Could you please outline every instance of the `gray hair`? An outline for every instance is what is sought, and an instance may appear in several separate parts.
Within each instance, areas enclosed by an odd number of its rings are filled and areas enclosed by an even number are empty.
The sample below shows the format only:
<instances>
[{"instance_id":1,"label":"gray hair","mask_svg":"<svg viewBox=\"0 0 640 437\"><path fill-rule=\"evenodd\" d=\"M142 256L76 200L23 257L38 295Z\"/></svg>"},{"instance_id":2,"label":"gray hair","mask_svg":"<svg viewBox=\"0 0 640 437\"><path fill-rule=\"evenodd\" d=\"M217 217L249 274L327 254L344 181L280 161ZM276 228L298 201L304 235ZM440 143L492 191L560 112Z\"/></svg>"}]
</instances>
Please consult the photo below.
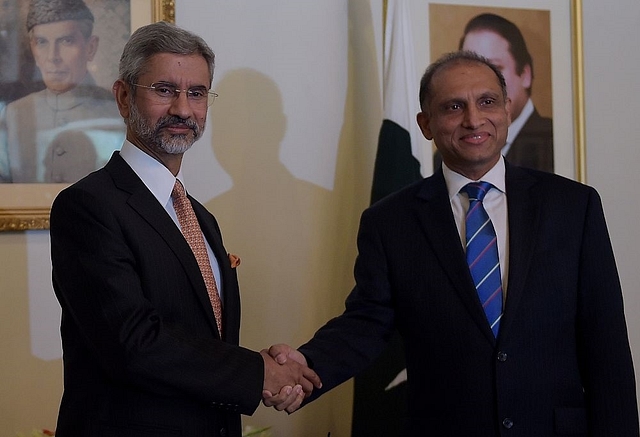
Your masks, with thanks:
<instances>
[{"instance_id":1,"label":"gray hair","mask_svg":"<svg viewBox=\"0 0 640 437\"><path fill-rule=\"evenodd\" d=\"M135 84L152 56L161 53L169 53L181 55L201 55L207 63L209 69L210 83L213 79L213 75L215 55L211 49L202 38L188 31L166 22L158 22L141 27L134 32L124 47L119 66L119 78L128 84Z\"/></svg>"},{"instance_id":2,"label":"gray hair","mask_svg":"<svg viewBox=\"0 0 640 437\"><path fill-rule=\"evenodd\" d=\"M458 51L445 54L429 66L422 77L420 84L419 98L421 110L427 112L432 95L431 83L434 75L440 70L453 64L470 63L474 63L483 64L489 67L495 74L502 91L503 97L506 101L507 96L506 83L504 77L499 69L486 58L472 51Z\"/></svg>"}]
</instances>

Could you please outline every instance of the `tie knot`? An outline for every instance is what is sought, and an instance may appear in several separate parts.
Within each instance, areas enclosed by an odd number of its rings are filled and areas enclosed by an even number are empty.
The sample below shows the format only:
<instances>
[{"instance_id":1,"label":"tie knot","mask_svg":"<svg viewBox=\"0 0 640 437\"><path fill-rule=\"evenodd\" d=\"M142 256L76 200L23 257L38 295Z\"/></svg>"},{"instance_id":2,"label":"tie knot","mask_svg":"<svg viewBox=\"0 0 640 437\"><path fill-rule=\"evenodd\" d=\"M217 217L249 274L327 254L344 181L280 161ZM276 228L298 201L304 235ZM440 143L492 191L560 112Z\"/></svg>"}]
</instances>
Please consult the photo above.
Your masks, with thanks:
<instances>
[{"instance_id":1,"label":"tie knot","mask_svg":"<svg viewBox=\"0 0 640 437\"><path fill-rule=\"evenodd\" d=\"M467 193L470 200L474 200L483 201L485 196L492 186L489 182L480 181L478 182L472 182L464 186L460 191Z\"/></svg>"},{"instance_id":2,"label":"tie knot","mask_svg":"<svg viewBox=\"0 0 640 437\"><path fill-rule=\"evenodd\" d=\"M181 182L177 179L176 179L171 195L172 199L179 199L183 197L187 197L183 186Z\"/></svg>"}]
</instances>

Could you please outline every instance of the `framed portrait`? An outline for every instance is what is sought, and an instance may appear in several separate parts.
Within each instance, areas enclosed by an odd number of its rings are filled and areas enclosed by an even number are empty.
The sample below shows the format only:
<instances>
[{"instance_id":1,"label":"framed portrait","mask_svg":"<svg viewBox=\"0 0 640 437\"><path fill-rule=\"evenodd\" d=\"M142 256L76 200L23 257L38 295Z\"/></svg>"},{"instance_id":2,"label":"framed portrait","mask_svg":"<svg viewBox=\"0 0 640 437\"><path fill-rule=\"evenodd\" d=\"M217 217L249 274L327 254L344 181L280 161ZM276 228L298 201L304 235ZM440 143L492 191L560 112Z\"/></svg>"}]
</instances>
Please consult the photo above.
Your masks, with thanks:
<instances>
[{"instance_id":1,"label":"framed portrait","mask_svg":"<svg viewBox=\"0 0 640 437\"><path fill-rule=\"evenodd\" d=\"M506 78L508 95L511 99L512 121L507 147L503 152L510 162L555 173L584 182L585 174L584 117L581 12L581 0L538 0L534 2L523 0L440 0L427 2L421 23L413 22L423 29L413 32L416 43L417 58L426 54L423 65L427 65L446 53L462 49L475 51L496 64Z\"/></svg>"},{"instance_id":2,"label":"framed portrait","mask_svg":"<svg viewBox=\"0 0 640 437\"><path fill-rule=\"evenodd\" d=\"M175 0L76 0L63 2L56 0L4 0L0 6L0 131L0 231L19 231L33 229L48 229L50 208L54 198L64 187L105 164L112 152L120 147L124 138L124 126L110 91L116 78L120 54L132 31L141 26L156 21L175 22ZM82 22L92 23L87 29Z\"/></svg>"}]
</instances>

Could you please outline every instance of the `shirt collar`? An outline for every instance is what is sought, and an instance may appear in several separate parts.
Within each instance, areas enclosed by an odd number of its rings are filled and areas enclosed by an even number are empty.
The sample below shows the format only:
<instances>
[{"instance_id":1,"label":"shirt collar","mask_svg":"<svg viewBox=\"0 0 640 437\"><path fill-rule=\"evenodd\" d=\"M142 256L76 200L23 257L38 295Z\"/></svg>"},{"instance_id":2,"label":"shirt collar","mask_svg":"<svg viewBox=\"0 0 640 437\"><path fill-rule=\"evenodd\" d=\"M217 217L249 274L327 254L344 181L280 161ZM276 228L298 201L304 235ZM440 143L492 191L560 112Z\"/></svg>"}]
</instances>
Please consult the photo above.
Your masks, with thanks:
<instances>
[{"instance_id":1,"label":"shirt collar","mask_svg":"<svg viewBox=\"0 0 640 437\"><path fill-rule=\"evenodd\" d=\"M161 163L137 147L127 140L125 140L120 152L120 156L125 160L156 198L164 207L171 199L171 195L176 179L179 179L184 187L185 185L181 169L176 177Z\"/></svg>"},{"instance_id":2,"label":"shirt collar","mask_svg":"<svg viewBox=\"0 0 640 437\"><path fill-rule=\"evenodd\" d=\"M447 167L443 161L442 168L450 200L459 194L461 188L473 181ZM501 192L506 193L505 175L505 164L503 156L500 156L499 160L480 180L488 182L501 191Z\"/></svg>"}]
</instances>

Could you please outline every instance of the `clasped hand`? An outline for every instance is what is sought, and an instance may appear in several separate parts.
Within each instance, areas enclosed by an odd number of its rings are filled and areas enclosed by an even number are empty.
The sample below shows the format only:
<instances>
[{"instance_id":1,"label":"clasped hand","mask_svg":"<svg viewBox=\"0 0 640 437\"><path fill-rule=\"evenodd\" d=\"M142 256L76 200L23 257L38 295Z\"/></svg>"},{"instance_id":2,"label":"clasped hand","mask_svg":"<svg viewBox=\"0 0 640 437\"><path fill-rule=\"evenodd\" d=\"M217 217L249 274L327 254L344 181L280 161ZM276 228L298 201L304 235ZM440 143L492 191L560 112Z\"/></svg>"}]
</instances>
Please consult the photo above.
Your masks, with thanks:
<instances>
[{"instance_id":1,"label":"clasped hand","mask_svg":"<svg viewBox=\"0 0 640 437\"><path fill-rule=\"evenodd\" d=\"M318 375L308 367L306 359L299 351L283 344L271 346L271 347L260 352L264 361L264 371L263 404L268 407L273 407L279 411L284 410L291 414L298 409L305 398L309 396L314 388L321 388L322 384Z\"/></svg>"}]
</instances>

